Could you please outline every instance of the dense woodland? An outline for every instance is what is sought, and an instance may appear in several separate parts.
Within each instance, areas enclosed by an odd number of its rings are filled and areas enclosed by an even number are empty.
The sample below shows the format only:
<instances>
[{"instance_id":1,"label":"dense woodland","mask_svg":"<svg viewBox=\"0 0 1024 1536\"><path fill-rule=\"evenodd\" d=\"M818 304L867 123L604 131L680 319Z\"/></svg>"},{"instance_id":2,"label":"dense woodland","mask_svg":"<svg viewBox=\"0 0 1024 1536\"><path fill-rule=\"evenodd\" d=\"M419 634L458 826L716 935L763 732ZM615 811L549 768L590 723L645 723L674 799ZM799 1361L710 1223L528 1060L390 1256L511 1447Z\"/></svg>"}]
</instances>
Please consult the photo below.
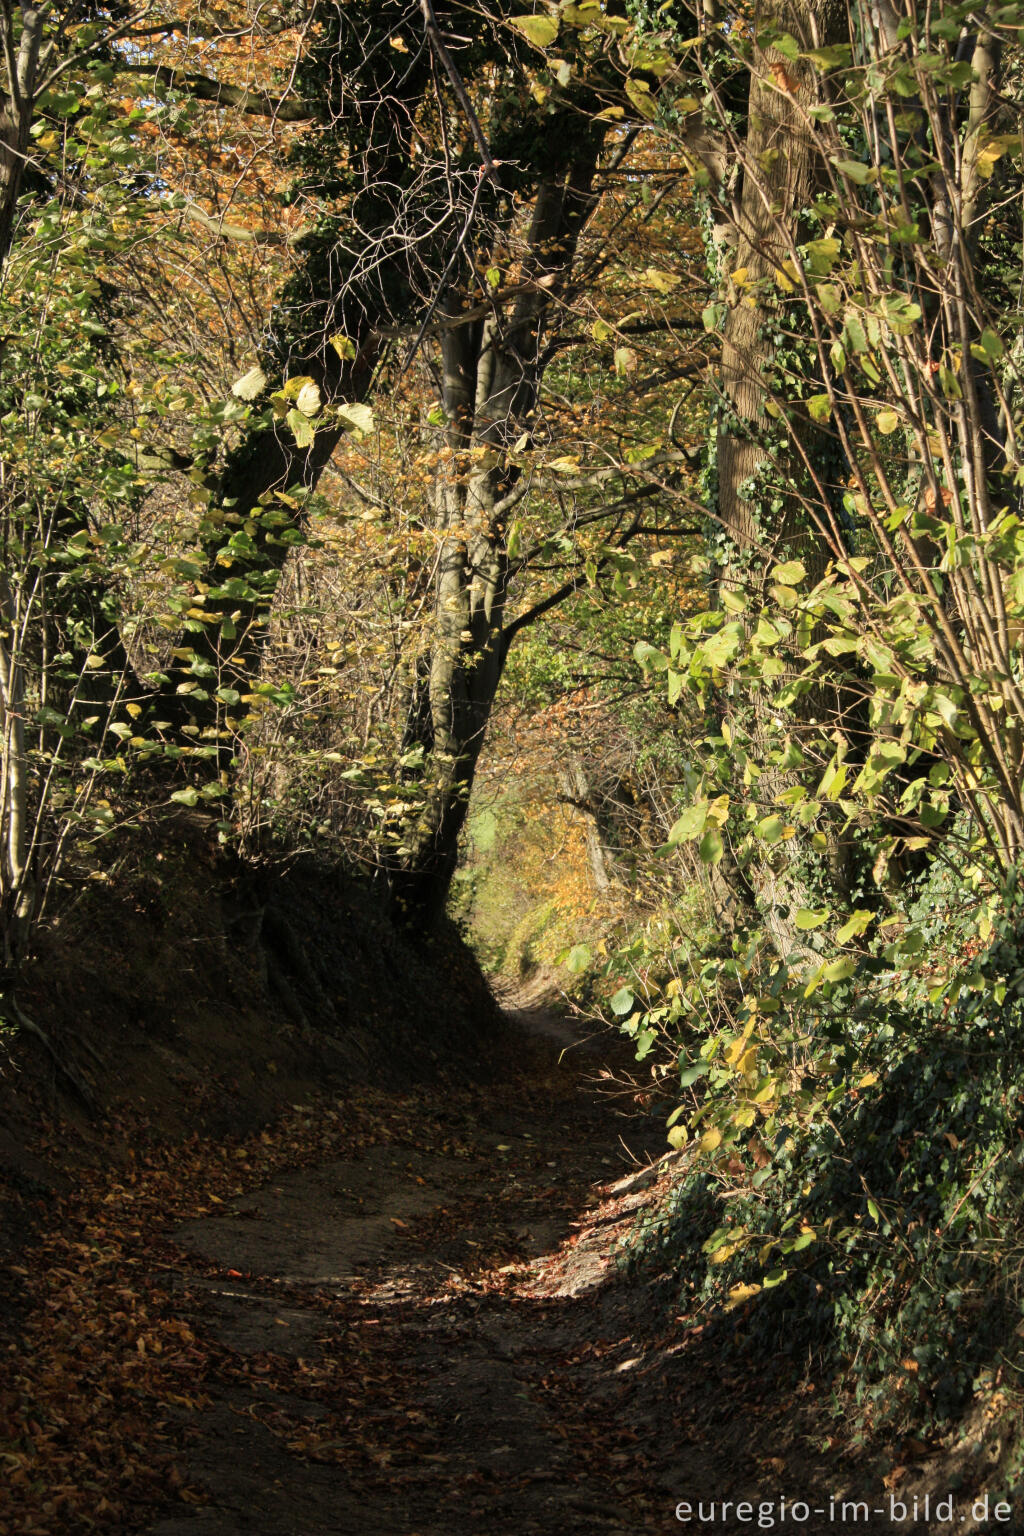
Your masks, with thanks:
<instances>
[{"instance_id":1,"label":"dense woodland","mask_svg":"<svg viewBox=\"0 0 1024 1536\"><path fill-rule=\"evenodd\" d=\"M987 1390L1015 1420L1021 1402L1024 1110L1024 6L905 0L664 0L337 0L21 4L2 6L0 153L0 999L7 1051L43 1050L68 1093L86 1088L73 1028L51 1029L37 958L56 954L82 900L115 899L167 838L167 882L197 859L265 887L287 871L324 867L369 890L397 943L421 947L453 920L505 988L535 982L632 1042L636 1100L661 1117L680 1172L671 1194L630 1239L634 1269L665 1269L694 1315L724 1318L751 1359L785 1335L792 1358L819 1362L862 1428L931 1433Z\"/></svg>"}]
</instances>

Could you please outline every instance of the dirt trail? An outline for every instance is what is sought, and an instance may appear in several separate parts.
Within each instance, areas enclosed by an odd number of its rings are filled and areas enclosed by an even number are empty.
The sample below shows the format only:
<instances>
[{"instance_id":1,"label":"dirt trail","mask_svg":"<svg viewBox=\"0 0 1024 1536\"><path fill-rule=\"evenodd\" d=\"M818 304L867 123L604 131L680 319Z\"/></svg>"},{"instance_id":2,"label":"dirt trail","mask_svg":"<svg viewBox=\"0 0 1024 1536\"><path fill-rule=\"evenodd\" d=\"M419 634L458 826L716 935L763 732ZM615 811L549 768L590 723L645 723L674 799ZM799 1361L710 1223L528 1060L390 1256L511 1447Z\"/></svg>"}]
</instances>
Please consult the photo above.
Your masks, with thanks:
<instances>
[{"instance_id":1,"label":"dirt trail","mask_svg":"<svg viewBox=\"0 0 1024 1536\"><path fill-rule=\"evenodd\" d=\"M735 1368L724 1374L707 1343L673 1318L668 1281L622 1284L615 1245L670 1175L669 1165L636 1175L664 1146L662 1127L628 1116L602 1085L600 1047L561 1052L570 1038L562 1021L536 1013L518 1015L520 1069L498 1087L451 1093L430 1106L446 1137L421 1155L414 1137L366 1145L359 1156L282 1176L219 1214L191 1222L173 1234L185 1256L175 1282L177 1311L215 1358L200 1399L184 1400L171 1431L182 1448L190 1499L148 1526L148 1536L537 1536L708 1530L721 1536L758 1527L718 1511L712 1523L696 1519L696 1502L809 1498L812 1508L851 1491L850 1475L808 1443L815 1417ZM694 1519L681 1525L673 1514L679 1500L694 1501ZM811 1517L802 1530L835 1530L830 1520ZM888 1520L873 1515L870 1530L890 1530Z\"/></svg>"}]
</instances>

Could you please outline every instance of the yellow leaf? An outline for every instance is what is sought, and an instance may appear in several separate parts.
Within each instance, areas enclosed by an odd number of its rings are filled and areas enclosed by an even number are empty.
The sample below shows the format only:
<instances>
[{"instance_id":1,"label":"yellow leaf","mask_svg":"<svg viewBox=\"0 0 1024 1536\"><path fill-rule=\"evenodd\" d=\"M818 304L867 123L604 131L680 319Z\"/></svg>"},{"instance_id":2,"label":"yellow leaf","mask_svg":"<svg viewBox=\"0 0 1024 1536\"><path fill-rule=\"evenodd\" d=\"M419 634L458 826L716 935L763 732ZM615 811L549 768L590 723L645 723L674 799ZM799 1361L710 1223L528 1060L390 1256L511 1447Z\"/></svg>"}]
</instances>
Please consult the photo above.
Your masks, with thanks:
<instances>
[{"instance_id":1,"label":"yellow leaf","mask_svg":"<svg viewBox=\"0 0 1024 1536\"><path fill-rule=\"evenodd\" d=\"M559 30L559 23L558 19L536 16L521 16L509 19L509 24L521 32L528 41L540 48L546 47L555 41Z\"/></svg>"},{"instance_id":2,"label":"yellow leaf","mask_svg":"<svg viewBox=\"0 0 1024 1536\"><path fill-rule=\"evenodd\" d=\"M716 1127L712 1127L701 1137L699 1145L701 1151L706 1152L712 1151L718 1147L722 1140L722 1132Z\"/></svg>"},{"instance_id":3,"label":"yellow leaf","mask_svg":"<svg viewBox=\"0 0 1024 1536\"><path fill-rule=\"evenodd\" d=\"M731 1067L736 1067L745 1049L748 1035L746 1034L733 1040L724 1052L724 1061Z\"/></svg>"},{"instance_id":4,"label":"yellow leaf","mask_svg":"<svg viewBox=\"0 0 1024 1536\"><path fill-rule=\"evenodd\" d=\"M648 267L642 280L644 285L662 294L668 293L677 286L681 280L680 276L654 267Z\"/></svg>"},{"instance_id":5,"label":"yellow leaf","mask_svg":"<svg viewBox=\"0 0 1024 1536\"><path fill-rule=\"evenodd\" d=\"M739 1284L730 1289L729 1296L725 1306L726 1311L731 1311L760 1292L761 1287L758 1283L752 1284Z\"/></svg>"}]
</instances>

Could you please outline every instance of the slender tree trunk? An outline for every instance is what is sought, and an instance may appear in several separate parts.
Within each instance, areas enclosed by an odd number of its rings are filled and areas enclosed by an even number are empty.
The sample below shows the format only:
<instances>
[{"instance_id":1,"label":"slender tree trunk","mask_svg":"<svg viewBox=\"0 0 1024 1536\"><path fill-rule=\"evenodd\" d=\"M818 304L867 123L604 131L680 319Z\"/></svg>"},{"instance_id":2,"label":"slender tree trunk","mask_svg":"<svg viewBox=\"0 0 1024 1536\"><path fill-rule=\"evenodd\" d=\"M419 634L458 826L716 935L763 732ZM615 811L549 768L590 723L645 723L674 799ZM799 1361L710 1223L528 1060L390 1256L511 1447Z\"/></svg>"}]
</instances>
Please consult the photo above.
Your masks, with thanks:
<instances>
[{"instance_id":1,"label":"slender tree trunk","mask_svg":"<svg viewBox=\"0 0 1024 1536\"><path fill-rule=\"evenodd\" d=\"M31 140L30 131L33 123L39 58L45 7L23 4L20 9L21 28L19 36L15 36L12 8L6 7L0 26L4 31L5 54L11 65L6 93L0 100L0 267L7 261L14 235L17 204Z\"/></svg>"},{"instance_id":2,"label":"slender tree trunk","mask_svg":"<svg viewBox=\"0 0 1024 1536\"><path fill-rule=\"evenodd\" d=\"M427 925L442 914L458 858L458 841L466 816L477 764L508 650L505 628L510 569L506 541L507 501L517 481L506 454L518 435L531 428L541 379L541 335L552 301L568 282L581 233L598 200L593 184L603 135L596 131L583 140L566 169L548 175L538 186L522 269L525 291L504 326L479 323L449 329L441 341L444 402L448 421L447 470L434 489L435 523L442 535L429 666L429 738L419 737L426 750L421 809L399 852L387 858L388 872L395 903L407 920ZM449 313L458 315L462 295L454 288L443 301ZM480 452L482 468L467 474L472 451ZM422 709L414 705L414 718L423 721Z\"/></svg>"},{"instance_id":3,"label":"slender tree trunk","mask_svg":"<svg viewBox=\"0 0 1024 1536\"><path fill-rule=\"evenodd\" d=\"M769 49L751 76L743 178L730 239L719 249L732 250L730 273L738 274L723 331L721 375L722 403L716 437L717 518L730 543L719 574L721 588L747 591L756 600L776 562L801 559L812 582L820 577L832 552L821 529L829 508L820 505L822 487L836 451L830 439L807 421L801 452L765 411L777 363L772 324L800 334L801 296L787 304L789 245L784 232L795 230L822 177L822 159L807 112L817 98L820 77L808 66ZM805 903L802 880L791 859L795 843L783 843L741 874L728 855L712 879L712 896L727 926L752 907L783 955L798 945L791 912ZM764 685L735 724L750 739L750 755L761 774L752 788L763 816L773 809L777 795L796 778L768 765L772 754L784 744L771 687ZM834 0L773 7L772 20L812 48L843 37L847 12ZM824 701L806 698L799 713L824 718ZM831 856L837 872L843 864L839 850ZM814 482L806 463L822 471Z\"/></svg>"}]
</instances>

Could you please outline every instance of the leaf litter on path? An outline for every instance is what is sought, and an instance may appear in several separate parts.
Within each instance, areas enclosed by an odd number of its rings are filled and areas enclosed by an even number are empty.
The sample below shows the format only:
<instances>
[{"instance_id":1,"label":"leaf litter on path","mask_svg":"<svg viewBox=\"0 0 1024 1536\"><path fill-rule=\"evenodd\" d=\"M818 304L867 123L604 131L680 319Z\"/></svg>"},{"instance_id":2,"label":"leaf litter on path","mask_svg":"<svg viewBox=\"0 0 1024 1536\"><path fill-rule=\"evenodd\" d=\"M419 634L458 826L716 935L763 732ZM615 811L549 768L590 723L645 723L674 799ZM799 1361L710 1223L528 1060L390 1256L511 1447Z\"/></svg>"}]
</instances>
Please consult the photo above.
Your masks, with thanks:
<instances>
[{"instance_id":1,"label":"leaf litter on path","mask_svg":"<svg viewBox=\"0 0 1024 1536\"><path fill-rule=\"evenodd\" d=\"M425 1086L401 1096L366 1093L297 1106L279 1125L241 1142L194 1139L179 1147L141 1147L118 1168L78 1173L17 1275L28 1307L0 1392L1 1536L68 1536L95 1531L177 1536L535 1536L578 1531L603 1536L675 1529L678 1500L800 1496L830 1473L810 1466L799 1413L773 1400L771 1382L738 1370L724 1376L706 1336L676 1319L671 1282L623 1281L616 1250L639 1210L665 1193L675 1159L646 1168L664 1144L595 1091L594 1055L564 1058L549 1020L516 1075L474 1089ZM619 1135L645 1168L626 1163Z\"/></svg>"}]
</instances>

